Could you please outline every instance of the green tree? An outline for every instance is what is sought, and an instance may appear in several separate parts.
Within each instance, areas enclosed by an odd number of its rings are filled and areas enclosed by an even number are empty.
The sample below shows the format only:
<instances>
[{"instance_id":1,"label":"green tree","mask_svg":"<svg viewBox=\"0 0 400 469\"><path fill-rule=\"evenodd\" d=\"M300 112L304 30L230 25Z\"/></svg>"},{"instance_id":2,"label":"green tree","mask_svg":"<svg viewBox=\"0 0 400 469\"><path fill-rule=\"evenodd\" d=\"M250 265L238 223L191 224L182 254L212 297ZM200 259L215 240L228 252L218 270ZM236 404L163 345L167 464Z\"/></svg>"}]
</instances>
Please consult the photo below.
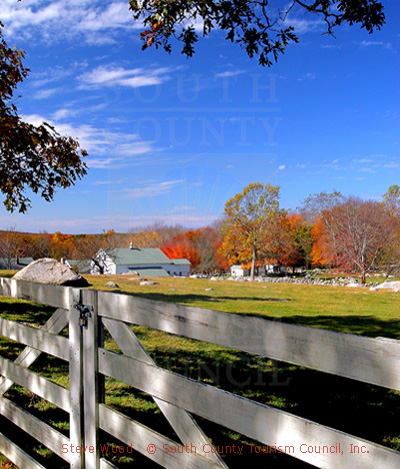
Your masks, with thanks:
<instances>
[{"instance_id":1,"label":"green tree","mask_svg":"<svg viewBox=\"0 0 400 469\"><path fill-rule=\"evenodd\" d=\"M300 265L304 265L307 269L311 269L311 254L314 241L311 233L312 229L312 225L305 221L303 221L300 225L297 230L294 234L294 239L295 243L299 250L301 257L302 261Z\"/></svg>"},{"instance_id":2,"label":"green tree","mask_svg":"<svg viewBox=\"0 0 400 469\"><path fill-rule=\"evenodd\" d=\"M18 85L27 77L30 70L23 65L24 52L8 46L3 37L3 24L0 22L0 190L5 196L4 204L8 210L12 212L17 209L24 214L30 206L30 200L25 194L26 189L30 189L34 193L38 193L47 201L53 200L56 188L67 188L86 174L86 166L82 159L87 153L80 149L79 142L68 136L62 136L50 125L46 123L36 126L22 121L18 114L14 94Z\"/></svg>"},{"instance_id":3,"label":"green tree","mask_svg":"<svg viewBox=\"0 0 400 469\"><path fill-rule=\"evenodd\" d=\"M238 260L239 259L243 262L251 261L251 278L254 279L256 263L260 256L263 252L268 231L273 225L279 212L279 187L260 183L253 183L244 188L243 192L228 200L225 206L225 218L223 224L222 232L224 237L223 243L225 252L229 250L236 251Z\"/></svg>"},{"instance_id":4,"label":"green tree","mask_svg":"<svg viewBox=\"0 0 400 469\"><path fill-rule=\"evenodd\" d=\"M383 207L387 210L389 214L399 219L400 219L400 186L396 185L390 185L388 190L383 196Z\"/></svg>"},{"instance_id":5,"label":"green tree","mask_svg":"<svg viewBox=\"0 0 400 469\"><path fill-rule=\"evenodd\" d=\"M199 40L194 24L199 21L202 25L202 35L207 36L214 28L225 32L227 40L238 44L245 50L249 57L258 57L259 65L270 66L273 60L277 61L278 56L283 53L289 44L299 42L295 30L290 24L288 16L295 9L318 16L323 19L326 25L326 33L332 35L335 27L345 24L351 25L357 24L371 33L376 29L380 29L385 21L382 2L375 0L291 0L285 4L284 10L273 10L269 0L161 0L130 0L130 8L133 12L134 19L142 21L146 29L140 33L144 42L143 49L153 45L157 48L162 47L168 52L172 50L171 39L175 38L182 43L182 53L188 57L194 55L194 45Z\"/></svg>"}]
</instances>

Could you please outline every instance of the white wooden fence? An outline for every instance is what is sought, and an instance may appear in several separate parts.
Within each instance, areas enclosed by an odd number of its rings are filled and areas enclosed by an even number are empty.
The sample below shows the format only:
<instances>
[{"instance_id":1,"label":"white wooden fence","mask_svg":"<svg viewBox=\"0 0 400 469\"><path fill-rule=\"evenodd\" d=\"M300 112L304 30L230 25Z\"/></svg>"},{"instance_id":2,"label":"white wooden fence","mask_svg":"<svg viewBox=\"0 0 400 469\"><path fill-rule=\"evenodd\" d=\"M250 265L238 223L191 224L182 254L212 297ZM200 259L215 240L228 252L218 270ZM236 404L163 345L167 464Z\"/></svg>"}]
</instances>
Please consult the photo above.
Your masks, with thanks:
<instances>
[{"instance_id":1,"label":"white wooden fence","mask_svg":"<svg viewBox=\"0 0 400 469\"><path fill-rule=\"evenodd\" d=\"M59 308L41 329L0 318L0 335L24 344L26 348L14 362L0 357L0 413L70 464L71 468L112 468L116 466L102 457L99 445L99 428L166 468L227 468L217 453L210 452L209 441L191 414L202 417L271 447L281 448L292 456L320 468L399 469L400 453L357 437L187 378L156 366L139 342L128 324L142 325L170 333L219 345L400 391L400 341L385 339L376 339L269 321L264 319L160 302L117 293L53 286L1 278L0 283L2 295L29 300ZM109 376L151 395L181 441L175 442L103 404L102 376ZM14 382L61 408L70 414L70 434L68 438L3 396ZM50 354L69 362L69 390L27 369L42 352ZM21 468L42 468L40 464L0 432L0 452ZM124 354L117 354L102 348L102 327L107 329ZM89 305L94 309L88 314L77 311L76 304ZM67 324L69 328L69 339L58 335ZM87 449L79 453L66 450L70 446ZM182 449L182 453L164 450L173 447Z\"/></svg>"}]
</instances>

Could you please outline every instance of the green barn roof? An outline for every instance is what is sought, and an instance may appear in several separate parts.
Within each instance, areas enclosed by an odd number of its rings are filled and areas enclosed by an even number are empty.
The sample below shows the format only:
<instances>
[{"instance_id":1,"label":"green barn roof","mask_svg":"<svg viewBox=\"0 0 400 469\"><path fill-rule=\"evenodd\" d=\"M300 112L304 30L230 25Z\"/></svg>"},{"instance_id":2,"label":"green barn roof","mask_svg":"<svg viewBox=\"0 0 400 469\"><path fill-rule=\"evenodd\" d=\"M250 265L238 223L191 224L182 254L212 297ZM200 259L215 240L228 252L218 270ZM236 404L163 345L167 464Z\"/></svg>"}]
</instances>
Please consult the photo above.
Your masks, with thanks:
<instances>
[{"instance_id":1,"label":"green barn roof","mask_svg":"<svg viewBox=\"0 0 400 469\"><path fill-rule=\"evenodd\" d=\"M160 249L156 248L145 248L141 249L137 248L119 248L111 250L110 254L112 258L117 265L136 265L134 266L147 265L173 264L174 261L170 260Z\"/></svg>"},{"instance_id":2,"label":"green barn roof","mask_svg":"<svg viewBox=\"0 0 400 469\"><path fill-rule=\"evenodd\" d=\"M186 259L171 259L171 262L175 265L191 265L190 261Z\"/></svg>"}]
</instances>

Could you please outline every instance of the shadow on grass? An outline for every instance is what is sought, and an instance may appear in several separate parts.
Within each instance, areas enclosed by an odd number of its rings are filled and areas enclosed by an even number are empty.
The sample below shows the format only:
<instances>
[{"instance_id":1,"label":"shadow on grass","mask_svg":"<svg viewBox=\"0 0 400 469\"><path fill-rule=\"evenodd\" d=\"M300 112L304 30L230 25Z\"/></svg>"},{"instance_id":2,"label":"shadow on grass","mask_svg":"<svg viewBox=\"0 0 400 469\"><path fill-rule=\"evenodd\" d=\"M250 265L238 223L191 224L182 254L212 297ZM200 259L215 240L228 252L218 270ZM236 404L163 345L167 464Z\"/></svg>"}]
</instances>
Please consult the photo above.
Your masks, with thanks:
<instances>
[{"instance_id":1,"label":"shadow on grass","mask_svg":"<svg viewBox=\"0 0 400 469\"><path fill-rule=\"evenodd\" d=\"M338 316L320 315L305 316L301 315L292 315L285 317L268 316L268 314L250 313L247 311L235 311L235 314L243 315L305 326L325 329L340 332L366 336L371 337L376 337L380 336L389 338L400 339L400 319L391 319L385 320L366 315L342 315ZM177 294L147 293L131 293L130 295L142 298L185 305L187 302L190 306L194 301L203 301L217 304L219 301L234 300L241 300L261 302L269 302L294 301L289 299L282 299L255 297L213 297L209 295Z\"/></svg>"},{"instance_id":2,"label":"shadow on grass","mask_svg":"<svg viewBox=\"0 0 400 469\"><path fill-rule=\"evenodd\" d=\"M383 337L395 339L400 339L400 319L391 319L387 320L379 319L369 316L363 315L327 316L328 315L316 316L303 316L298 315L285 318L280 318L283 322L296 324L301 326L314 327L340 332L361 335L371 337Z\"/></svg>"},{"instance_id":3,"label":"shadow on grass","mask_svg":"<svg viewBox=\"0 0 400 469\"><path fill-rule=\"evenodd\" d=\"M138 293L122 292L118 291L118 293L125 294L141 298L163 302L180 304L192 306L193 302L200 301L214 303L242 300L244 301L271 302L294 301L290 299L256 297L251 295L247 296L214 296L206 294L184 294L170 293L166 294L154 292L142 293Z\"/></svg>"},{"instance_id":4,"label":"shadow on grass","mask_svg":"<svg viewBox=\"0 0 400 469\"><path fill-rule=\"evenodd\" d=\"M350 434L398 449L398 418L400 407L400 394L386 389L281 363L276 364L266 359L231 350L218 352L198 342L198 350L191 351L164 346L155 343L149 352L157 365L195 380L220 387L227 391L280 409ZM233 444L246 446L242 455L223 452L224 459L230 468L237 469L245 466L278 469L302 469L310 466L282 454L253 453L250 444L262 445L215 424L195 417L215 445L233 448ZM322 316L293 316L282 320L293 323L367 335L395 337L400 336L400 320L380 320L367 316L349 316L340 317ZM176 436L160 412L153 406L151 397L127 386L120 390L107 392L108 404L157 431L178 441ZM8 395L16 402L48 423L68 423L68 418L64 412L42 404L37 398L32 398L13 387ZM2 302L0 306L5 308L5 314L27 322L44 322L54 310L24 303L12 303ZM69 367L55 359L48 360L43 355L33 368L47 376L65 375ZM159 467L135 452L131 457L122 458L110 451L107 456L120 467ZM14 441L26 443L30 451L41 446L14 427L0 420L3 428L10 432ZM1 355L14 354L23 346L2 341ZM41 458L50 467L68 467L54 455ZM108 435L102 434L102 441L120 445L118 441L111 439ZM204 299L203 295L184 295L193 301L193 297ZM158 298L171 299L169 295L153 294ZM182 295L175 295L175 301L182 302ZM137 399L133 405L130 395ZM136 296L150 297L144 294ZM258 298L249 298L259 302Z\"/></svg>"},{"instance_id":5,"label":"shadow on grass","mask_svg":"<svg viewBox=\"0 0 400 469\"><path fill-rule=\"evenodd\" d=\"M5 300L0 300L0 314L2 318L17 321L41 325L45 323L55 311L54 307L35 304L18 300L10 299L9 301Z\"/></svg>"}]
</instances>

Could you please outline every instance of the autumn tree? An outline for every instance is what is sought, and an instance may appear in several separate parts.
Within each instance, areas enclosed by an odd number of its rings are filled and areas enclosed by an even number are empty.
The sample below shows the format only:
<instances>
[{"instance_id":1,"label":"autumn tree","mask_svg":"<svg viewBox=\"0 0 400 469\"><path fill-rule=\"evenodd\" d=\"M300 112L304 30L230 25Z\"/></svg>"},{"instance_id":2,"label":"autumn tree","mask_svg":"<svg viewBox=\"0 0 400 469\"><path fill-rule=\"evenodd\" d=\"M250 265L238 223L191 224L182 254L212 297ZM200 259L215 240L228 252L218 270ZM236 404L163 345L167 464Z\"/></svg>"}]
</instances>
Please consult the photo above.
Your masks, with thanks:
<instances>
[{"instance_id":1,"label":"autumn tree","mask_svg":"<svg viewBox=\"0 0 400 469\"><path fill-rule=\"evenodd\" d=\"M0 190L5 196L4 204L8 210L12 212L16 210L24 214L30 206L30 200L25 194L26 189L30 189L34 194L39 194L47 201L52 201L57 188L68 188L86 174L86 166L82 159L87 153L81 149L77 141L68 136L62 136L50 125L46 123L36 126L22 121L18 114L15 92L18 84L27 77L30 70L23 65L24 52L8 46L3 37L3 24L0 22Z\"/></svg>"},{"instance_id":2,"label":"autumn tree","mask_svg":"<svg viewBox=\"0 0 400 469\"><path fill-rule=\"evenodd\" d=\"M311 226L298 214L289 214L285 211L281 211L280 215L272 225L265 240L267 257L271 263L274 263L294 270L297 267L304 266L309 267L311 260L311 252L313 241L311 234Z\"/></svg>"},{"instance_id":3,"label":"autumn tree","mask_svg":"<svg viewBox=\"0 0 400 469\"><path fill-rule=\"evenodd\" d=\"M331 257L330 248L330 237L323 220L321 217L317 217L314 225L311 230L311 234L314 241L311 252L311 262L313 266L318 267L328 267L334 265L335 259Z\"/></svg>"},{"instance_id":4,"label":"autumn tree","mask_svg":"<svg viewBox=\"0 0 400 469\"><path fill-rule=\"evenodd\" d=\"M62 259L74 258L77 251L75 241L75 236L70 234L64 234L60 232L56 232L51 236L50 245L50 257L51 257L60 261Z\"/></svg>"},{"instance_id":5,"label":"autumn tree","mask_svg":"<svg viewBox=\"0 0 400 469\"><path fill-rule=\"evenodd\" d=\"M12 268L12 264L16 257L22 255L23 253L20 233L16 232L15 225L5 230L0 233L0 256L3 260L7 269L9 270Z\"/></svg>"},{"instance_id":6,"label":"autumn tree","mask_svg":"<svg viewBox=\"0 0 400 469\"><path fill-rule=\"evenodd\" d=\"M144 229L139 231L135 232L128 236L126 246L127 248L131 244L136 248L158 248L162 244L162 240L161 236L158 232L153 229Z\"/></svg>"},{"instance_id":7,"label":"autumn tree","mask_svg":"<svg viewBox=\"0 0 400 469\"><path fill-rule=\"evenodd\" d=\"M222 243L222 239L217 230L210 226L209 226L196 230L197 236L194 242L194 244L200 256L200 263L197 268L198 272L210 274L219 271L224 270L225 264L218 254L219 248Z\"/></svg>"},{"instance_id":8,"label":"autumn tree","mask_svg":"<svg viewBox=\"0 0 400 469\"><path fill-rule=\"evenodd\" d=\"M178 235L182 235L186 230L182 225L168 225L162 221L158 221L149 225L142 227L133 228L128 231L129 237L131 237L135 247L141 247L136 245L134 241L136 241L146 247L158 247L163 244L172 242L173 238Z\"/></svg>"},{"instance_id":9,"label":"autumn tree","mask_svg":"<svg viewBox=\"0 0 400 469\"><path fill-rule=\"evenodd\" d=\"M335 250L339 265L346 268L352 268L358 270L361 274L361 282L365 284L366 278L366 273L378 265L380 259L393 241L394 232L393 219L384 209L380 203L373 201L364 201L356 197L348 197L339 205L331 209L331 218L336 226Z\"/></svg>"},{"instance_id":10,"label":"autumn tree","mask_svg":"<svg viewBox=\"0 0 400 469\"><path fill-rule=\"evenodd\" d=\"M186 259L190 262L192 267L195 268L199 265L200 261L200 256L191 239L190 233L186 233L184 234L175 236L172 241L162 244L160 248L166 256L170 259Z\"/></svg>"},{"instance_id":11,"label":"autumn tree","mask_svg":"<svg viewBox=\"0 0 400 469\"><path fill-rule=\"evenodd\" d=\"M314 243L314 239L312 235L312 231L313 225L302 219L301 215L296 215L293 217L299 217L296 221L296 228L293 235L294 237L294 242L299 252L301 259L301 265L308 269L311 267L311 261L312 259L311 254Z\"/></svg>"},{"instance_id":12,"label":"autumn tree","mask_svg":"<svg viewBox=\"0 0 400 469\"><path fill-rule=\"evenodd\" d=\"M386 251L386 257L383 261L388 271L399 270L400 266L400 186L396 185L391 185L383 196L383 200L382 205L384 209L392 218L394 229L394 237L393 241Z\"/></svg>"},{"instance_id":13,"label":"autumn tree","mask_svg":"<svg viewBox=\"0 0 400 469\"><path fill-rule=\"evenodd\" d=\"M78 237L76 241L77 254L76 259L78 262L77 268L87 267L87 263L89 262L99 274L104 274L106 270L108 259L116 260L116 248L121 247L118 241L118 237L112 228L111 230L105 231L101 234L87 235Z\"/></svg>"},{"instance_id":14,"label":"autumn tree","mask_svg":"<svg viewBox=\"0 0 400 469\"><path fill-rule=\"evenodd\" d=\"M323 265L329 265L331 266L338 265L338 254L337 243L338 231L340 224L335 214L335 209L343 202L344 198L341 193L337 191L330 192L332 193L322 192L311 195L304 200L300 212L305 220L311 224L320 225L313 228L313 234L317 243L313 248L313 263L316 263L316 259L321 259Z\"/></svg>"},{"instance_id":15,"label":"autumn tree","mask_svg":"<svg viewBox=\"0 0 400 469\"><path fill-rule=\"evenodd\" d=\"M157 48L162 47L170 54L172 48L171 39L175 39L182 43L182 54L192 58L195 51L194 47L199 38L195 25L200 23L203 37L209 35L213 29L221 30L227 39L243 48L250 58L257 57L260 65L269 66L283 53L289 44L298 42L295 27L290 24L290 13L308 13L322 19L326 27L325 33L333 36L335 28L339 26L356 24L370 33L381 28L385 21L382 2L375 0L290 0L278 9L272 9L269 0L211 0L206 2L198 0L181 0L177 1L165 0L129 0L134 19L143 22L144 30L140 33L143 43L142 50L152 46Z\"/></svg>"},{"instance_id":16,"label":"autumn tree","mask_svg":"<svg viewBox=\"0 0 400 469\"><path fill-rule=\"evenodd\" d=\"M265 240L279 213L279 187L260 183L253 183L244 188L243 192L236 195L228 201L225 206L223 230L224 240L223 244L226 251L230 251L236 253L237 259L243 262L251 262L251 278L254 279L256 263L259 258L263 253L265 245Z\"/></svg>"},{"instance_id":17,"label":"autumn tree","mask_svg":"<svg viewBox=\"0 0 400 469\"><path fill-rule=\"evenodd\" d=\"M390 215L400 219L400 185L390 185L388 190L383 196L383 202L382 204L385 209Z\"/></svg>"},{"instance_id":18,"label":"autumn tree","mask_svg":"<svg viewBox=\"0 0 400 469\"><path fill-rule=\"evenodd\" d=\"M42 231L42 232L35 234L30 237L29 250L29 255L35 259L51 257L51 243L52 235L46 232L47 231Z\"/></svg>"}]
</instances>

